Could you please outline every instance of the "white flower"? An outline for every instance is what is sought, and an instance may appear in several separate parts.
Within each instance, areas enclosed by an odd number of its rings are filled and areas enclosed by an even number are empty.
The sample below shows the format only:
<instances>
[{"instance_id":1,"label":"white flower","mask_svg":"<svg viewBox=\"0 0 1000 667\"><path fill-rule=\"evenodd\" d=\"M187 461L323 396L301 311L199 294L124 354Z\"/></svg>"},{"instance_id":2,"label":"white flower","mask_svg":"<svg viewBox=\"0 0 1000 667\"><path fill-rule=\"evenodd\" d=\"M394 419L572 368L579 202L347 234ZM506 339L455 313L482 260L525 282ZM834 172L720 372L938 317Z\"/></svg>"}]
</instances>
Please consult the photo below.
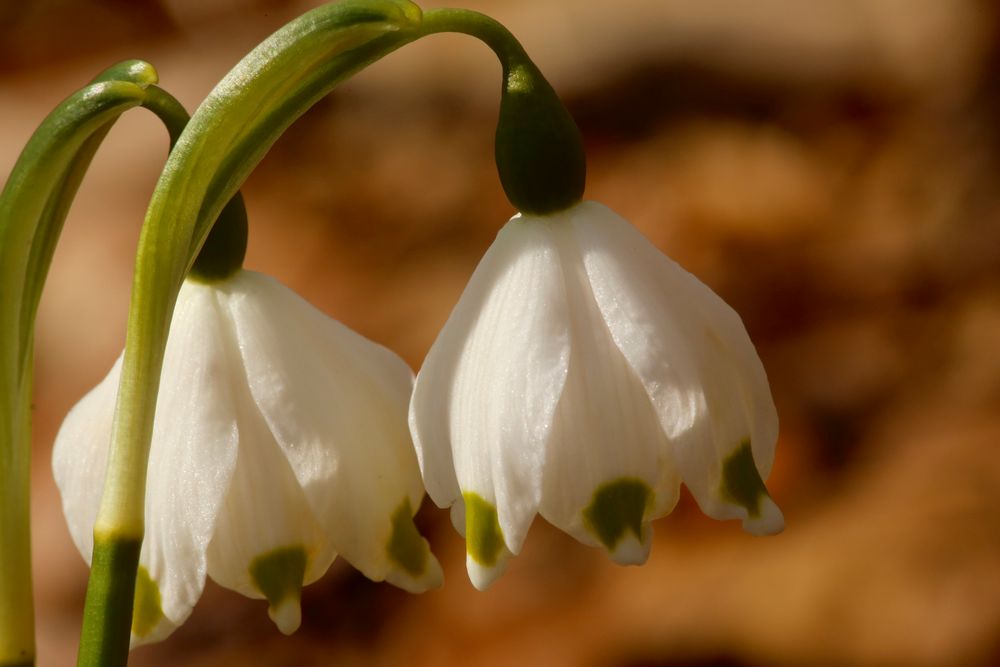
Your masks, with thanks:
<instances>
[{"instance_id":1,"label":"white flower","mask_svg":"<svg viewBox=\"0 0 1000 667\"><path fill-rule=\"evenodd\" d=\"M269 599L271 617L285 634L298 628L300 588L322 576L338 553L371 579L388 581L415 593L441 584L441 568L411 520L425 494L405 421L413 374L398 356L323 315L278 282L259 274L240 271L228 280L207 284L188 279L181 289L171 325L162 373L148 468L145 524L132 629L132 646L162 639L185 620L203 590L205 576L250 597ZM101 497L121 362L120 358L106 378L71 410L55 442L53 466L69 528L77 547L89 562L93 545L92 530Z\"/></svg>"},{"instance_id":2,"label":"white flower","mask_svg":"<svg viewBox=\"0 0 1000 667\"><path fill-rule=\"evenodd\" d=\"M632 226L601 204L584 201L554 216L517 215L508 222L484 257L419 372L410 409L410 425L427 490L437 506L451 507L453 523L466 537L468 570L473 584L482 590L501 574L508 555L518 552L535 513L584 543L603 546L615 561L628 564L645 562L650 548L650 521L672 511L683 479L706 514L719 519L741 518L747 531L763 535L781 531L784 519L763 485L772 464L777 433L777 416L763 368L738 315L711 290L658 251Z\"/></svg>"}]
</instances>

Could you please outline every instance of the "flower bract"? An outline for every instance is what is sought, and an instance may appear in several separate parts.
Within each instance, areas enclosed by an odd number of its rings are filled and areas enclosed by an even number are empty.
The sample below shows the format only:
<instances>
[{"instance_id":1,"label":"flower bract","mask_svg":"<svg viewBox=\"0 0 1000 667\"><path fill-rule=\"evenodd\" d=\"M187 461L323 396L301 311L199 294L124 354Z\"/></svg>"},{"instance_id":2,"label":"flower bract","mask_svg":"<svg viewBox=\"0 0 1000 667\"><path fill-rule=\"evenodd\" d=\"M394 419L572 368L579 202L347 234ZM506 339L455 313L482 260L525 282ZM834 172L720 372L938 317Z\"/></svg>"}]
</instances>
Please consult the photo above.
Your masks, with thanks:
<instances>
[{"instance_id":1,"label":"flower bract","mask_svg":"<svg viewBox=\"0 0 1000 667\"><path fill-rule=\"evenodd\" d=\"M502 572L507 558L519 550L536 513L584 543L601 547L623 565L645 562L650 549L650 521L673 510L683 480L704 512L718 519L741 519L747 531L764 535L782 530L783 516L763 486L773 461L778 429L777 416L764 370L739 316L710 289L661 253L628 222L598 203L582 202L552 216L517 215L506 224L480 263L418 374L410 409L410 426L428 493L437 505L451 508L453 523L466 538L468 574L476 588L485 588Z\"/></svg>"},{"instance_id":2,"label":"flower bract","mask_svg":"<svg viewBox=\"0 0 1000 667\"><path fill-rule=\"evenodd\" d=\"M148 467L144 539L141 552L132 629L132 645L162 639L185 620L203 590L206 573L219 583L251 597L268 599L270 617L286 634L298 628L300 588L322 576L338 553L372 580L385 580L415 593L441 584L441 568L411 520L425 494L405 419L414 375L400 357L325 316L273 279L243 270L220 282L185 281L177 300L163 364ZM106 378L71 410L58 434L52 463L72 538L89 563L93 544L92 532L104 480L121 362L120 358Z\"/></svg>"}]
</instances>

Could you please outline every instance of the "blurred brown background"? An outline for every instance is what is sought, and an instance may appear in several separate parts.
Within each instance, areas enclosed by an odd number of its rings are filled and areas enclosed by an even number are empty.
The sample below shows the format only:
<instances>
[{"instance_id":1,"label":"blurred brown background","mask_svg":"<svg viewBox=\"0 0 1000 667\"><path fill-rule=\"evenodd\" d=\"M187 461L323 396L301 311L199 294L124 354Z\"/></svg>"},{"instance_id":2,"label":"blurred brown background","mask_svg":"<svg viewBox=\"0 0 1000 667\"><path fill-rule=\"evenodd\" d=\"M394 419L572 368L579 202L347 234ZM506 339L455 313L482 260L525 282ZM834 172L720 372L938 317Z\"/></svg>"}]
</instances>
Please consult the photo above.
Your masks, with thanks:
<instances>
[{"instance_id":1,"label":"blurred brown background","mask_svg":"<svg viewBox=\"0 0 1000 667\"><path fill-rule=\"evenodd\" d=\"M304 594L304 626L291 638L282 637L266 618L265 606L210 584L189 622L165 643L133 652L132 665L486 665L619 667L812 665L903 666L1000 666L1000 135L1000 5L994 0L617 0L470 0L466 6L492 13L516 33L575 113L589 148L588 197L607 203L725 297L743 316L768 370L783 425L771 487L789 522L781 537L757 540L700 515L687 495L673 515L657 523L652 559L642 568L623 568L538 521L507 574L487 593L476 593L466 579L462 544L442 512L426 502L419 518L447 572L445 589L416 597L365 580L341 562ZM416 369L498 226L511 214L491 164L499 69L486 49L468 38L440 36L405 48L343 86L289 130L244 187L252 220L248 267L274 274L322 309L403 355ZM72 210L40 311L35 425L34 528L40 665L69 665L74 658L87 569L68 538L49 470L50 443L66 410L107 371L122 344L134 247L146 202L164 157L166 137L153 118L138 110L124 117L102 148ZM157 66L163 84L192 110L228 69L263 37L314 3L260 0L37 0L0 3L0 180L36 125L58 101L113 61L138 56Z\"/></svg>"}]
</instances>

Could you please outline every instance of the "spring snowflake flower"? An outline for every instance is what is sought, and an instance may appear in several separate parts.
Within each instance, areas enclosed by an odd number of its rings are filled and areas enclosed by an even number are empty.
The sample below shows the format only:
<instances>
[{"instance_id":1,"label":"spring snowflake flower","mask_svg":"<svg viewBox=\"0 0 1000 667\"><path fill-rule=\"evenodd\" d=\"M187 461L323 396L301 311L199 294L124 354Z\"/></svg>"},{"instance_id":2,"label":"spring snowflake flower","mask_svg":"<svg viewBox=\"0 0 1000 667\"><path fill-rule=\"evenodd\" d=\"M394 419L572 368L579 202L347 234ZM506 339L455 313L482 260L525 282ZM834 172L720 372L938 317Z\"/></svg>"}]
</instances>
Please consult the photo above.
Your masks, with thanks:
<instances>
[{"instance_id":1,"label":"spring snowflake flower","mask_svg":"<svg viewBox=\"0 0 1000 667\"><path fill-rule=\"evenodd\" d=\"M482 260L418 374L408 419L429 496L441 507L451 507L453 522L467 542L467 565L473 585L483 590L500 574L509 555L518 552L536 512L583 543L602 546L620 564L639 564L648 558L652 520L672 511L683 479L704 512L717 519L742 519L745 530L759 535L781 531L784 519L763 485L773 462L778 420L763 367L738 315L706 286L662 254L628 223L601 204L584 202L551 216L516 215L502 230Z\"/></svg>"},{"instance_id":2,"label":"spring snowflake flower","mask_svg":"<svg viewBox=\"0 0 1000 667\"><path fill-rule=\"evenodd\" d=\"M425 494L405 421L413 374L398 356L323 315L278 282L257 273L241 271L220 282L202 283L189 278L181 288L171 326L163 366L149 461L145 516L146 533L141 552L132 629L132 646L163 639L185 620L203 590L206 573L218 583L251 597L269 600L269 614L282 632L290 633L300 625L300 588L322 576L338 553L372 580L386 580L413 593L441 585L441 568L411 520ZM92 530L100 502L121 365L120 358L106 378L70 411L55 442L53 466L69 528L77 547L89 563L93 545Z\"/></svg>"}]
</instances>

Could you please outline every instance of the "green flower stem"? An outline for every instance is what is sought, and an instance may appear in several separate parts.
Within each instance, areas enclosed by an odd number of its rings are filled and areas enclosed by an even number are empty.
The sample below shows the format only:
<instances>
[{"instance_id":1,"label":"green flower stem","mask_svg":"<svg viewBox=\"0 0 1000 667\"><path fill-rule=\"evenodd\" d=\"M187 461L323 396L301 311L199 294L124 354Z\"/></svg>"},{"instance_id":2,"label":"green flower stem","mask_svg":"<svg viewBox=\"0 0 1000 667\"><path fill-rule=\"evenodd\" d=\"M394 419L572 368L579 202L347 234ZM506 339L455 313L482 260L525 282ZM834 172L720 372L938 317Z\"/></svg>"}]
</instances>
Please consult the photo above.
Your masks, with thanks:
<instances>
[{"instance_id":1,"label":"green flower stem","mask_svg":"<svg viewBox=\"0 0 1000 667\"><path fill-rule=\"evenodd\" d=\"M34 661L34 621L31 572L30 531L30 418L31 374L28 368L28 380L22 383L20 393L3 401L4 417L12 410L20 420L9 428L6 421L0 424L4 429L0 449L0 544L0 667L32 665Z\"/></svg>"},{"instance_id":2,"label":"green flower stem","mask_svg":"<svg viewBox=\"0 0 1000 667\"><path fill-rule=\"evenodd\" d=\"M155 71L145 63L130 60L105 71L96 80L64 101L49 115L30 139L14 167L0 195L0 546L0 666L34 663L34 625L31 574L29 495L30 491L30 410L34 321L41 292L65 214L94 152L116 118L124 111L142 103L144 88L156 80Z\"/></svg>"},{"instance_id":3,"label":"green flower stem","mask_svg":"<svg viewBox=\"0 0 1000 667\"><path fill-rule=\"evenodd\" d=\"M145 91L142 106L152 112L160 119L168 133L170 149L173 148L189 120L190 116L184 107L174 97L158 86L150 85Z\"/></svg>"},{"instance_id":4,"label":"green flower stem","mask_svg":"<svg viewBox=\"0 0 1000 667\"><path fill-rule=\"evenodd\" d=\"M250 53L216 87L192 117L172 150L152 198L140 236L106 482L95 526L95 549L79 656L79 665L121 665L126 661L132 590L115 584L114 567L130 568L125 580L134 584L138 552L133 559L98 558L98 551L143 536L146 474L156 400L170 319L182 281L190 270L197 279L218 279L197 259L220 211L287 127L344 79L405 44L435 32L456 31L479 37L494 49L504 66L504 83L497 137L497 159L502 181L513 203L526 212L550 212L574 204L583 193L584 165L578 131L553 91L507 30L485 15L459 10L438 10L423 16L419 8L407 0L348 0L319 7L286 25ZM245 238L224 235L218 246L236 248Z\"/></svg>"},{"instance_id":5,"label":"green flower stem","mask_svg":"<svg viewBox=\"0 0 1000 667\"><path fill-rule=\"evenodd\" d=\"M345 2L316 9L282 29L244 59L198 109L172 151L153 196L139 241L122 370L105 486L95 526L95 547L77 664L107 667L126 664L139 549L129 551L124 545L142 542L146 472L160 372L171 313L183 278L193 264L215 220L252 169L289 124L342 79L405 42L402 29L419 20L419 10L409 2L377 1Z\"/></svg>"},{"instance_id":6,"label":"green flower stem","mask_svg":"<svg viewBox=\"0 0 1000 667\"><path fill-rule=\"evenodd\" d=\"M165 122L173 144L189 117L178 102L154 85L158 75L148 63L132 60L111 67L57 107L33 135L18 160L0 196L0 416L0 546L0 663L0 667L34 663L34 641L29 511L30 481L30 413L34 325L41 293L69 207L94 154L120 114L139 105L147 107Z\"/></svg>"},{"instance_id":7,"label":"green flower stem","mask_svg":"<svg viewBox=\"0 0 1000 667\"><path fill-rule=\"evenodd\" d=\"M142 537L125 533L102 533L95 531L93 552L86 596L85 611L78 661L78 665L94 665L107 666L127 664L130 641L134 594Z\"/></svg>"},{"instance_id":8,"label":"green flower stem","mask_svg":"<svg viewBox=\"0 0 1000 667\"><path fill-rule=\"evenodd\" d=\"M142 533L146 465L160 369L172 309L181 283L224 205L286 127L342 79L405 42L401 28L414 22L411 3L387 1L343 2L313 10L286 26L248 55L213 91L192 118L170 156L152 198L140 238L107 480L95 530L97 534Z\"/></svg>"},{"instance_id":9,"label":"green flower stem","mask_svg":"<svg viewBox=\"0 0 1000 667\"><path fill-rule=\"evenodd\" d=\"M558 212L580 201L583 195L586 177L586 160L580 133L572 117L555 92L516 39L504 26L486 15L463 9L440 9L426 12L422 27L422 33L456 32L479 38L494 51L503 67L500 109L495 142L495 157L501 183L510 202L520 211L542 215Z\"/></svg>"},{"instance_id":10,"label":"green flower stem","mask_svg":"<svg viewBox=\"0 0 1000 667\"><path fill-rule=\"evenodd\" d=\"M141 526L127 525L120 530L104 531L95 528L91 572L88 583L78 664L109 665L127 664L136 577L143 531ZM247 231L247 216L242 196L237 192L224 208L210 235L220 237L219 242L207 242L196 263L206 275L216 277L240 267L245 254ZM155 86L149 86L142 105L154 112L163 122L168 131L172 149L190 118L181 104L168 93Z\"/></svg>"}]
</instances>

